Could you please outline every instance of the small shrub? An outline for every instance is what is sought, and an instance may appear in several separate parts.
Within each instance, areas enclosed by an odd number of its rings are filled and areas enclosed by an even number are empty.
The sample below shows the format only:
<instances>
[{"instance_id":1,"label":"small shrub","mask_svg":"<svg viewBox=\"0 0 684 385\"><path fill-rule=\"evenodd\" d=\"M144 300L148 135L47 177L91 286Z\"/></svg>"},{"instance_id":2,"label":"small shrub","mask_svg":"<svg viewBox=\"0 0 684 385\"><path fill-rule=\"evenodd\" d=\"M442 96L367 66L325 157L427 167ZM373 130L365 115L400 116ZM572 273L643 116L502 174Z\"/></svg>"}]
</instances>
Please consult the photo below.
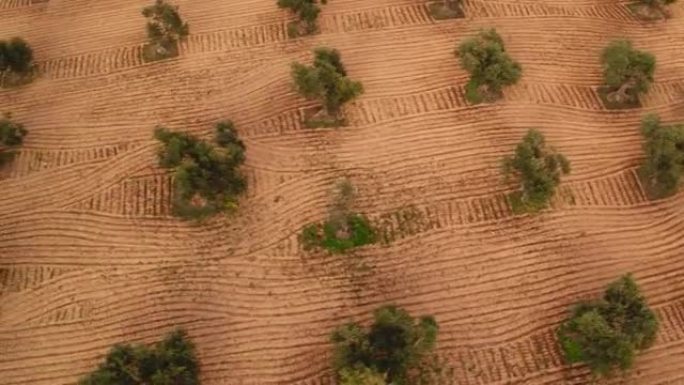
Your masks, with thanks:
<instances>
[{"instance_id":1,"label":"small shrub","mask_svg":"<svg viewBox=\"0 0 684 385\"><path fill-rule=\"evenodd\" d=\"M458 47L457 54L460 59L462 67L471 74L471 78L466 87L466 96L470 102L475 104L485 101L494 101L502 96L502 88L516 83L520 78L522 71L521 67L517 62L513 61L506 51L503 40L495 29L481 31L477 36L466 40Z\"/></svg>"},{"instance_id":2,"label":"small shrub","mask_svg":"<svg viewBox=\"0 0 684 385\"><path fill-rule=\"evenodd\" d=\"M17 147L19 147L23 142L23 138L26 136L27 132L23 125L12 121L10 113L6 113L2 119L0 119L0 165L14 156Z\"/></svg>"},{"instance_id":3,"label":"small shrub","mask_svg":"<svg viewBox=\"0 0 684 385\"><path fill-rule=\"evenodd\" d=\"M639 106L639 95L648 91L649 86L652 81L655 68L655 57L649 53L635 50L629 40L617 40L609 44L604 50L601 57L605 82L605 86L601 88L599 92L607 108L623 108Z\"/></svg>"},{"instance_id":4,"label":"small shrub","mask_svg":"<svg viewBox=\"0 0 684 385\"><path fill-rule=\"evenodd\" d=\"M514 212L534 212L547 207L549 201L554 194L557 186L560 182L561 175L570 173L570 164L562 154L557 153L551 148L546 147L545 139L540 131L530 129L516 149L515 156L505 158L503 163L505 176L513 174L520 179L521 187L520 191L511 196L512 204Z\"/></svg>"},{"instance_id":5,"label":"small shrub","mask_svg":"<svg viewBox=\"0 0 684 385\"><path fill-rule=\"evenodd\" d=\"M239 169L245 158L245 146L238 136L231 121L217 123L215 133L215 146L185 133L172 132L160 126L155 131L155 136L163 145L158 154L160 166L175 169L175 181L173 203L174 214L182 217L200 219L217 212L230 210L237 207L237 198L246 188L246 181Z\"/></svg>"},{"instance_id":6,"label":"small shrub","mask_svg":"<svg viewBox=\"0 0 684 385\"><path fill-rule=\"evenodd\" d=\"M357 323L351 323L338 328L331 336L334 345L333 366L338 377L342 378L349 371L361 371L367 373L383 375L388 384L404 385L420 383L415 377L423 368L435 345L439 327L433 316L423 316L417 321L406 311L390 304L377 309L374 313L374 321L369 330L365 329Z\"/></svg>"},{"instance_id":7,"label":"small shrub","mask_svg":"<svg viewBox=\"0 0 684 385\"><path fill-rule=\"evenodd\" d=\"M429 4L429 8L432 15L434 19L440 20L454 18L461 18L465 16L462 7L462 0L440 0Z\"/></svg>"},{"instance_id":8,"label":"small shrub","mask_svg":"<svg viewBox=\"0 0 684 385\"><path fill-rule=\"evenodd\" d=\"M641 130L645 140L644 146L645 159L639 170L643 185L651 198L662 198L673 195L678 189L684 163L684 125L663 126L657 115L648 115L643 119Z\"/></svg>"},{"instance_id":9,"label":"small shrub","mask_svg":"<svg viewBox=\"0 0 684 385\"><path fill-rule=\"evenodd\" d=\"M339 373L339 385L387 385L384 376L371 369L363 366L361 366L354 368L343 368Z\"/></svg>"},{"instance_id":10,"label":"small shrub","mask_svg":"<svg viewBox=\"0 0 684 385\"><path fill-rule=\"evenodd\" d=\"M178 7L170 4L163 0L155 0L155 4L144 8L141 13L149 20L146 28L149 42L144 48L144 56L145 60L152 61L178 56L178 42L186 38L189 33L189 25L183 21L178 11Z\"/></svg>"},{"instance_id":11,"label":"small shrub","mask_svg":"<svg viewBox=\"0 0 684 385\"><path fill-rule=\"evenodd\" d=\"M629 3L629 8L639 16L647 20L655 20L670 17L670 12L667 7L667 6L676 2L678 0L637 0L630 4Z\"/></svg>"},{"instance_id":12,"label":"small shrub","mask_svg":"<svg viewBox=\"0 0 684 385\"><path fill-rule=\"evenodd\" d=\"M196 358L194 345L188 339L184 331L176 330L165 337L165 339L151 347L143 345L116 345L110 350L105 359L94 372L84 377L79 381L78 385L145 385L149 384L160 385L198 385L199 366Z\"/></svg>"},{"instance_id":13,"label":"small shrub","mask_svg":"<svg viewBox=\"0 0 684 385\"><path fill-rule=\"evenodd\" d=\"M33 61L33 51L26 41L20 38L16 37L8 41L0 40L0 86L10 86L22 84L30 81L34 72L35 65Z\"/></svg>"},{"instance_id":14,"label":"small shrub","mask_svg":"<svg viewBox=\"0 0 684 385\"><path fill-rule=\"evenodd\" d=\"M296 15L299 19L288 24L288 36L292 38L304 35L314 34L314 33L318 32L317 19L321 10L316 0L278 0L278 6L281 8L286 8ZM320 3L327 4L327 0L324 0Z\"/></svg>"},{"instance_id":15,"label":"small shrub","mask_svg":"<svg viewBox=\"0 0 684 385\"><path fill-rule=\"evenodd\" d=\"M292 63L292 75L297 92L308 99L321 102L323 106L319 112L308 120L309 123L318 122L317 126L337 125L343 122L340 110L343 105L363 93L363 88L360 82L353 81L346 76L346 71L341 61L340 55L337 50L325 48L319 48L314 51L315 58L312 66L308 66L297 63Z\"/></svg>"},{"instance_id":16,"label":"small shrub","mask_svg":"<svg viewBox=\"0 0 684 385\"><path fill-rule=\"evenodd\" d=\"M594 302L582 303L575 307L571 317L561 325L558 331L559 341L566 360L571 363L585 362L596 375L608 375L616 368L627 371L632 365L636 352L648 348L654 341L659 326L654 313L650 309L631 275L625 275L608 286L602 299Z\"/></svg>"}]
</instances>

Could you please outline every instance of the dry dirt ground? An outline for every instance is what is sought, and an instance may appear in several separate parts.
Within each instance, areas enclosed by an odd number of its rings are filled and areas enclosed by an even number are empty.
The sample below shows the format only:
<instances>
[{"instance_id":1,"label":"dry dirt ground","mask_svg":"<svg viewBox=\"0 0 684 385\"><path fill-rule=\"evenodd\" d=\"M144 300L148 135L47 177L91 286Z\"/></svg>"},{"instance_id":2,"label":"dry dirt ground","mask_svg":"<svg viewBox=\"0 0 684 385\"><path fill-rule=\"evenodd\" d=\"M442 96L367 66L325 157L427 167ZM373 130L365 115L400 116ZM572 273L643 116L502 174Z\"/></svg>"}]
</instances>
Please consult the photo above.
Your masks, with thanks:
<instances>
[{"instance_id":1,"label":"dry dirt ground","mask_svg":"<svg viewBox=\"0 0 684 385\"><path fill-rule=\"evenodd\" d=\"M388 302L400 304L415 314L433 313L441 326L438 352L447 360L457 384L585 384L592 380L585 369L563 366L553 332L573 302L598 295L609 281L630 270L642 285L662 324L656 345L640 357L630 377L611 381L633 384L684 384L684 195L649 203L634 173L642 157L639 121L646 111L658 111L666 122L684 121L684 4L676 5L668 22L642 23L632 16L623 2L603 0L467 0L465 19L434 22L420 0L331 0L320 16L321 35L295 40L286 39L287 13L276 8L274 0L177 0L182 14L191 25L191 35L175 60L144 64L139 56L144 37L143 0L54 0L33 4L28 0L0 0L0 38L21 35L33 44L43 77L22 88L0 91L0 106L31 130L20 155L1 171L0 192L0 384L67 385L94 368L112 344L123 341L152 342L177 325L185 327L198 346L204 385L330 384L328 335L334 327L350 319L369 321L371 309ZM156 166L153 127L158 124L208 137L216 120L232 118L247 146L246 170L250 186L237 214L196 226L169 217L170 177ZM502 183L499 162L531 126L543 130L549 142L570 158L574 168L550 210L538 216L513 216L503 196L513 186ZM310 50L320 44L338 48L352 78L362 81L367 92L346 109L352 125L340 130L303 129L300 118L308 104L291 90L289 63L310 59ZM374 217L385 216L393 232L393 243L365 248L349 259L302 253L296 234L306 223L324 218L332 184L345 175L359 188L358 209ZM495 26L525 71L521 83L507 90L504 101L491 105L467 106L461 91L467 77L452 53L457 43L481 28ZM626 36L657 57L656 83L639 110L612 112L604 110L595 91L601 80L598 54L610 39ZM407 223L395 215L409 207L421 215Z\"/></svg>"}]
</instances>

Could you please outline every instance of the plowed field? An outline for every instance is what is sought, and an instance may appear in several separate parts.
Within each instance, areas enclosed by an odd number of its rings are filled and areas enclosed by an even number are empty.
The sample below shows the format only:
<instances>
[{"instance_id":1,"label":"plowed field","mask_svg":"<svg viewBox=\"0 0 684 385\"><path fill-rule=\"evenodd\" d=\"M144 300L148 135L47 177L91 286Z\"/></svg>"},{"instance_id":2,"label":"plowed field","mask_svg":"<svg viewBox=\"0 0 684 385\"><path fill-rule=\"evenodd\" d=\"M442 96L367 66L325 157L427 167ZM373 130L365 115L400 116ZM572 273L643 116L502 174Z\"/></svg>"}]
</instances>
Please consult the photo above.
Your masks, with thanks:
<instances>
[{"instance_id":1,"label":"plowed field","mask_svg":"<svg viewBox=\"0 0 684 385\"><path fill-rule=\"evenodd\" d=\"M393 301L415 314L433 313L441 327L437 351L449 362L456 384L586 384L592 380L586 368L563 366L554 331L572 303L598 295L607 283L623 273L633 272L662 323L656 345L639 357L627 382L633 384L684 384L684 193L659 201L648 201L635 172L643 157L639 124L645 112L658 112L665 122L684 122L684 4L673 5L671 20L649 23L635 19L624 2L601 0L466 0L464 19L434 21L420 0L331 0L320 15L320 34L292 40L285 33L290 14L277 8L275 0L176 0L192 31L175 59L145 64L140 57L145 36L142 0L0 0L0 39L20 35L32 43L42 76L29 85L0 91L0 106L30 130L19 155L0 170L0 383L4 385L69 385L96 366L112 344L123 341L152 342L176 326L184 326L197 345L205 385L331 384L329 332L349 319L368 321L374 307ZM170 216L171 176L157 166L153 128L158 124L208 137L216 120L233 119L247 147L248 190L236 215L216 217L199 226ZM350 269L348 258L304 253L296 238L303 225L325 218L331 185L345 175L359 188L358 211L387 220L393 242L361 249L357 255L370 269ZM500 163L530 127L538 129L574 166L549 210L535 216L514 216L505 197L515 186L502 182ZM306 129L300 122L310 104L292 90L289 63L310 60L312 48L323 45L339 49L350 77L363 83L366 93L345 108L351 125L340 129ZM524 71L520 84L506 89L503 101L470 107L462 94L467 77L454 55L455 46L485 27L496 27ZM625 37L657 56L656 82L638 110L605 110L596 90L602 81L599 53L612 38ZM408 223L394 214L408 207L420 214Z\"/></svg>"}]
</instances>

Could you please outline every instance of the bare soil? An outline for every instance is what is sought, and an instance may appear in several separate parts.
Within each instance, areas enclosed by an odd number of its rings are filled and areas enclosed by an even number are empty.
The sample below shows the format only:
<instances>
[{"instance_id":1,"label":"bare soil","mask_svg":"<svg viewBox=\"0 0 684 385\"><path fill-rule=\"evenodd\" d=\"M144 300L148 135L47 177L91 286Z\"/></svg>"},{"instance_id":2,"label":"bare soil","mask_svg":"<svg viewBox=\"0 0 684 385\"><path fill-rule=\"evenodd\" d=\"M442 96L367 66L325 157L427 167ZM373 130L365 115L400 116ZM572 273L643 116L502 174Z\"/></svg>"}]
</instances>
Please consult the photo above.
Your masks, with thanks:
<instances>
[{"instance_id":1,"label":"bare soil","mask_svg":"<svg viewBox=\"0 0 684 385\"><path fill-rule=\"evenodd\" d=\"M610 383L653 384L684 382L684 218L684 195L648 202L635 171L643 157L638 123L646 112L658 112L665 122L684 122L684 63L678 53L684 48L684 5L674 5L668 21L646 23L631 13L626 3L609 0L464 1L465 18L433 21L426 2L414 0L332 0L322 9L319 34L298 39L287 38L288 13L277 8L274 0L177 0L192 32L175 59L144 63L145 21L139 12L148 1L0 0L0 39L20 34L34 46L41 76L28 85L0 91L0 105L30 130L22 151L0 172L0 382L6 385L69 385L94 368L112 344L124 341L151 342L178 325L185 327L198 346L204 385L329 384L330 331L350 319L367 321L373 308L392 301L417 314L433 313L440 325L439 350L458 384L590 384L593 380L585 368L563 366L553 331L575 302L598 295L617 275L633 271L662 323L656 346L638 358L629 378L615 378ZM246 144L249 189L235 214L213 218L199 226L177 220L170 215L172 177L156 166L154 127L158 124L208 137L215 122L232 118ZM345 176L358 188L357 210L387 222L389 243L361 249L355 256L365 268L350 273L345 257L308 255L301 250L296 238L303 225L326 218L331 186ZM573 163L573 174L564 180L551 209L535 216L514 216L506 196L516 186L502 182L500 163L529 128L536 128ZM363 82L366 93L346 108L347 127L309 130L301 121L311 104L294 93L290 80L290 62L311 60L311 50L321 44L339 49L350 77ZM468 78L452 52L460 41L487 27L496 27L506 42L508 52L523 65L523 79L494 104L468 105L462 92ZM596 89L601 85L600 51L611 39L625 37L657 56L656 83L635 110L606 110ZM410 206L421 218L394 215Z\"/></svg>"}]
</instances>

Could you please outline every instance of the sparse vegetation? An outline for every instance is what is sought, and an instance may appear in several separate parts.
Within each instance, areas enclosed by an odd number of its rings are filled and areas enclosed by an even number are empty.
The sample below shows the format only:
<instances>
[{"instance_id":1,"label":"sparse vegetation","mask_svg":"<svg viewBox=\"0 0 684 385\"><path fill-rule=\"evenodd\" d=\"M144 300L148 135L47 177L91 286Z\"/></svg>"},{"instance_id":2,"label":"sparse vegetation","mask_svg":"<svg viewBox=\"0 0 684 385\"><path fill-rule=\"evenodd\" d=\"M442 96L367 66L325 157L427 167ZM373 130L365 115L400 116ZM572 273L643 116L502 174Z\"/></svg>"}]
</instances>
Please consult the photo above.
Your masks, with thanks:
<instances>
[{"instance_id":1,"label":"sparse vegetation","mask_svg":"<svg viewBox=\"0 0 684 385\"><path fill-rule=\"evenodd\" d=\"M464 17L464 13L462 9L462 0L438 0L434 2L429 4L429 8L431 13L434 18L438 20L454 18L459 18Z\"/></svg>"},{"instance_id":2,"label":"sparse vegetation","mask_svg":"<svg viewBox=\"0 0 684 385\"><path fill-rule=\"evenodd\" d=\"M495 29L481 30L477 36L466 40L460 45L457 51L462 67L471 74L471 78L466 87L466 98L472 103L476 104L484 101L489 102L499 99L502 95L502 87L514 84L519 80L522 70L521 66L510 57L506 51L503 40Z\"/></svg>"},{"instance_id":3,"label":"sparse vegetation","mask_svg":"<svg viewBox=\"0 0 684 385\"><path fill-rule=\"evenodd\" d=\"M636 0L628 6L639 16L648 20L653 20L665 18L670 18L670 12L667 7L678 0Z\"/></svg>"},{"instance_id":4,"label":"sparse vegetation","mask_svg":"<svg viewBox=\"0 0 684 385\"><path fill-rule=\"evenodd\" d=\"M26 41L16 36L9 41L0 40L0 86L12 86L22 84L32 80L35 66L33 60L33 50Z\"/></svg>"},{"instance_id":5,"label":"sparse vegetation","mask_svg":"<svg viewBox=\"0 0 684 385\"><path fill-rule=\"evenodd\" d=\"M515 155L504 159L503 164L505 177L512 175L519 178L521 186L520 191L515 193L510 197L514 212L535 212L547 207L549 201L553 196L562 175L570 173L570 165L568 161L562 154L558 153L552 148L547 146L543 134L537 130L530 129L516 148Z\"/></svg>"},{"instance_id":6,"label":"sparse vegetation","mask_svg":"<svg viewBox=\"0 0 684 385\"><path fill-rule=\"evenodd\" d=\"M664 126L657 115L648 115L643 119L641 130L645 140L644 146L645 159L639 170L644 187L651 198L663 198L674 194L678 189L684 163L684 125L678 125Z\"/></svg>"},{"instance_id":7,"label":"sparse vegetation","mask_svg":"<svg viewBox=\"0 0 684 385\"><path fill-rule=\"evenodd\" d=\"M292 74L296 90L307 99L318 101L322 103L322 108L312 117L307 120L307 124L312 127L345 125L345 122L341 115L341 107L363 93L362 83L350 80L341 61L339 52L335 49L323 48L316 48L314 52L314 61L312 66L308 66L297 63L292 63Z\"/></svg>"},{"instance_id":8,"label":"sparse vegetation","mask_svg":"<svg viewBox=\"0 0 684 385\"><path fill-rule=\"evenodd\" d=\"M278 0L278 6L281 8L287 8L298 17L298 20L288 23L288 35L293 38L299 36L313 34L318 32L317 19L320 12L321 11L317 0ZM327 0L320 1L323 5L327 4Z\"/></svg>"},{"instance_id":9,"label":"sparse vegetation","mask_svg":"<svg viewBox=\"0 0 684 385\"><path fill-rule=\"evenodd\" d=\"M177 56L178 52L178 42L186 38L189 33L189 25L183 21L178 11L178 7L170 4L163 0L155 0L154 5L146 7L142 10L142 15L148 19L147 28L146 26L149 43L144 47L144 59L150 61L158 60Z\"/></svg>"},{"instance_id":10,"label":"sparse vegetation","mask_svg":"<svg viewBox=\"0 0 684 385\"><path fill-rule=\"evenodd\" d=\"M423 316L417 321L404 309L390 305L378 308L374 313L374 322L367 331L358 323L350 323L339 328L331 335L334 346L333 367L341 383L372 385L384 384L403 385L424 384L429 377L421 374L430 367L429 361L432 357L431 353L435 345L439 327L433 316ZM362 378L356 382L350 382L349 378Z\"/></svg>"},{"instance_id":11,"label":"sparse vegetation","mask_svg":"<svg viewBox=\"0 0 684 385\"><path fill-rule=\"evenodd\" d=\"M639 95L648 91L649 86L653 81L653 76L655 68L655 57L649 53L634 49L631 42L627 40L617 40L610 43L603 51L601 58L605 82L605 86L598 90L607 108L626 108L639 106Z\"/></svg>"},{"instance_id":12,"label":"sparse vegetation","mask_svg":"<svg viewBox=\"0 0 684 385\"><path fill-rule=\"evenodd\" d=\"M175 179L173 209L175 214L182 217L200 219L218 212L233 209L237 206L237 198L246 188L246 181L239 169L245 158L245 146L239 138L232 122L227 121L216 124L215 146L185 133L171 132L160 126L155 131L155 136L163 145L159 152L159 162L162 167L175 169Z\"/></svg>"},{"instance_id":13,"label":"sparse vegetation","mask_svg":"<svg viewBox=\"0 0 684 385\"><path fill-rule=\"evenodd\" d=\"M615 369L627 370L632 366L634 357L638 351L648 348L654 341L659 326L655 314L651 311L632 276L628 274L615 281L608 286L602 299L594 302L582 303L576 306L570 318L558 330L559 340L567 361L571 363L585 362L595 375L608 375Z\"/></svg>"},{"instance_id":14,"label":"sparse vegetation","mask_svg":"<svg viewBox=\"0 0 684 385\"><path fill-rule=\"evenodd\" d=\"M79 381L79 385L199 385L198 379L199 369L194 346L183 330L177 330L167 335L164 339L153 346L122 344L116 345L110 350L105 359L94 372L86 376Z\"/></svg>"},{"instance_id":15,"label":"sparse vegetation","mask_svg":"<svg viewBox=\"0 0 684 385\"><path fill-rule=\"evenodd\" d=\"M300 240L305 250L320 248L325 249L332 253L343 253L354 248L375 243L377 239L376 230L365 215L352 212L352 205L355 198L354 188L348 180L342 180L336 187L333 201L330 206L328 219L321 223L313 223L303 228Z\"/></svg>"},{"instance_id":16,"label":"sparse vegetation","mask_svg":"<svg viewBox=\"0 0 684 385\"><path fill-rule=\"evenodd\" d=\"M0 165L13 156L18 146L20 146L23 142L23 138L27 135L27 131L22 124L11 121L11 114L6 113L0 121Z\"/></svg>"}]
</instances>

